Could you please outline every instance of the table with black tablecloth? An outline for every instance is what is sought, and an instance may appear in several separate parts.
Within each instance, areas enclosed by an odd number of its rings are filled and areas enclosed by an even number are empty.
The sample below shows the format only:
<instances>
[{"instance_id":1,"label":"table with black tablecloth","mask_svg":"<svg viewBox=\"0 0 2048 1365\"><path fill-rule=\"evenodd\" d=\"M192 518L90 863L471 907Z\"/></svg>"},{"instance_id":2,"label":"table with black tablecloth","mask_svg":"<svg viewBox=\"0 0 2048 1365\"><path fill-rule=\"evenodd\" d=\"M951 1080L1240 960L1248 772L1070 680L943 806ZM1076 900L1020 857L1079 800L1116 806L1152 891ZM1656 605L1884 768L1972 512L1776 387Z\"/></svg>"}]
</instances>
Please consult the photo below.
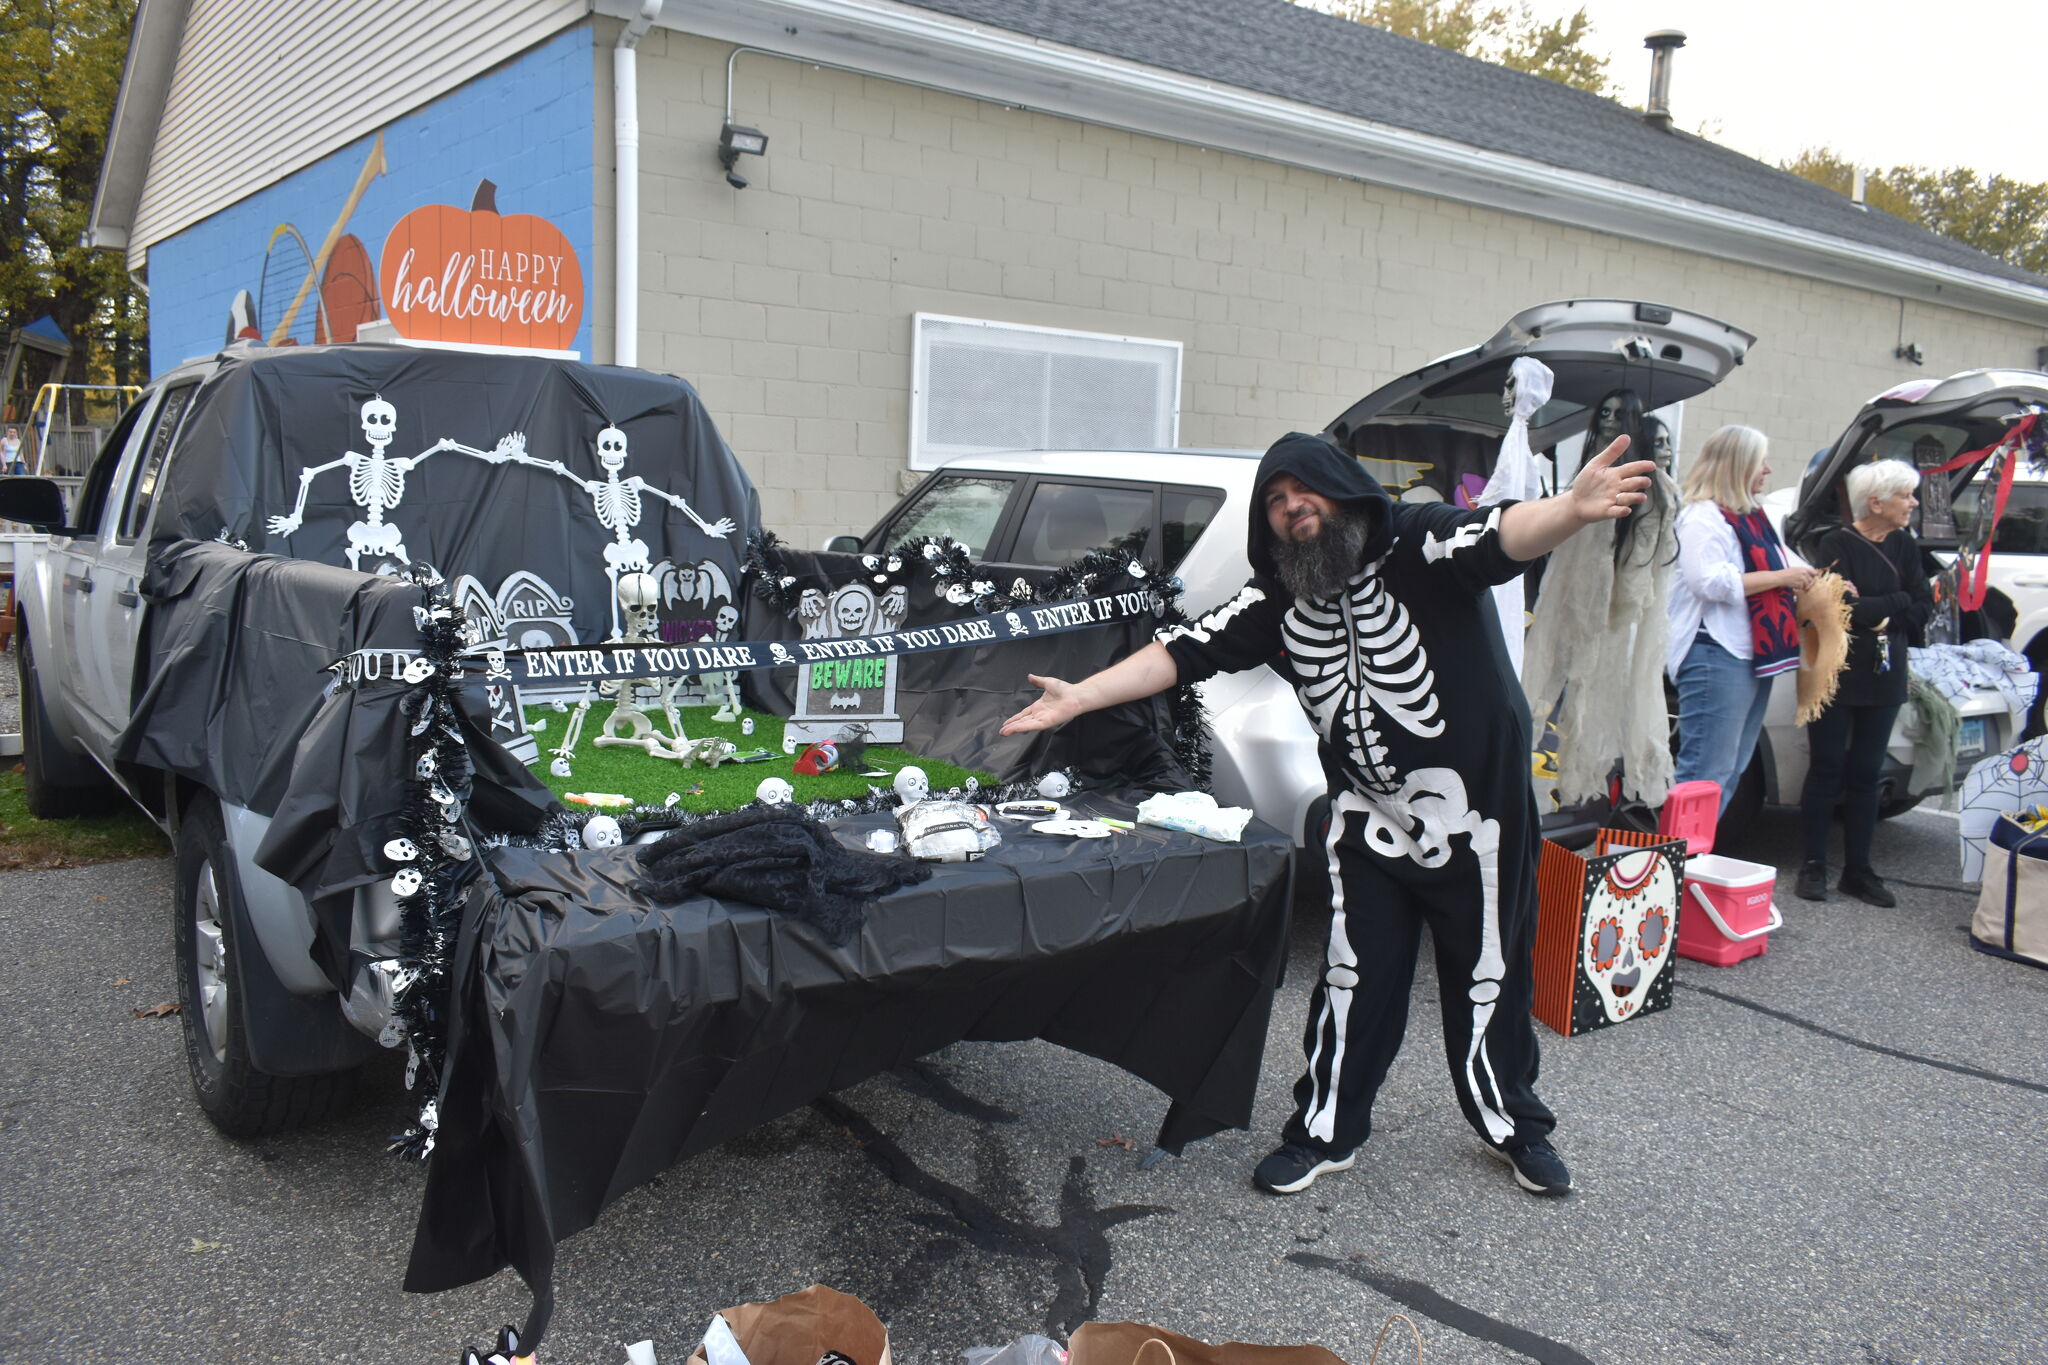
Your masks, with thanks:
<instances>
[{"instance_id":1,"label":"table with black tablecloth","mask_svg":"<svg viewBox=\"0 0 2048 1365\"><path fill-rule=\"evenodd\" d=\"M1076 840L1001 822L1005 842L978 862L938 865L932 878L873 902L857 937L835 948L811 925L773 910L705 898L657 907L637 889L639 849L621 848L566 854L494 849L469 899L458 958L448 1085L406 1288L429 1292L479 1280L510 1263L534 1288L544 1322L556 1241L590 1225L610 1202L676 1163L838 1090L962 1040L1047 1040L1114 1064L1155 1086L1171 1101L1157 1139L1167 1152L1229 1127L1248 1127L1273 993L1285 962L1289 847L1286 837L1255 820L1234 845L1142 826L1106 839ZM879 813L834 822L840 841L855 847L893 818ZM1096 794L1069 801L1076 814L1133 817L1129 804Z\"/></svg>"}]
</instances>

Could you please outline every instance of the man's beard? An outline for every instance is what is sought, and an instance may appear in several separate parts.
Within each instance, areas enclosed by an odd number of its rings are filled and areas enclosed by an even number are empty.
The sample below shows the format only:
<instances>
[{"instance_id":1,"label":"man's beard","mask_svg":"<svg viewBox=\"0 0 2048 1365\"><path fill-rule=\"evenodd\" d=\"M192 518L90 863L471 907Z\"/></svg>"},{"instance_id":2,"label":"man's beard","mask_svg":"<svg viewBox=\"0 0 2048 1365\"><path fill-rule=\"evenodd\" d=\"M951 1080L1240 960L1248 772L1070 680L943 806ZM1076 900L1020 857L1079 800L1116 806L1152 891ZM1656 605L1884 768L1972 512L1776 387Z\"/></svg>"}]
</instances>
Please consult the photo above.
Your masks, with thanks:
<instances>
[{"instance_id":1,"label":"man's beard","mask_svg":"<svg viewBox=\"0 0 2048 1365\"><path fill-rule=\"evenodd\" d=\"M1276 575L1294 597L1326 600L1338 597L1346 590L1350 578L1359 570L1369 528L1369 518L1333 504L1330 516L1323 518L1319 534L1303 542L1276 537L1272 547Z\"/></svg>"}]
</instances>

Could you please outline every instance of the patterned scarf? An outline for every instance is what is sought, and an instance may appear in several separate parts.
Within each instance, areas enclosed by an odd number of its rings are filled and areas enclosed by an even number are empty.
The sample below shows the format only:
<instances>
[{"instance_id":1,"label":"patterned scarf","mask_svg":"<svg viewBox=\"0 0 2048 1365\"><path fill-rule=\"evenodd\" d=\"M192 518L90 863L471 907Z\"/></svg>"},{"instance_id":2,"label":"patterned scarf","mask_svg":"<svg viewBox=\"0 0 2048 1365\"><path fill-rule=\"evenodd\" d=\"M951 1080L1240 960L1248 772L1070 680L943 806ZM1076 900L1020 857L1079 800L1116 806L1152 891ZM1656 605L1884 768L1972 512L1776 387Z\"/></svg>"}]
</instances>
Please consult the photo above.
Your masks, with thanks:
<instances>
[{"instance_id":1,"label":"patterned scarf","mask_svg":"<svg viewBox=\"0 0 2048 1365\"><path fill-rule=\"evenodd\" d=\"M1752 632L1752 657L1754 676L1764 679L1800 666L1800 638L1793 591L1779 587L1747 596ZM1786 567L1782 545L1761 508L1739 515L1724 508L1719 509L1737 536L1744 573L1777 570Z\"/></svg>"}]
</instances>

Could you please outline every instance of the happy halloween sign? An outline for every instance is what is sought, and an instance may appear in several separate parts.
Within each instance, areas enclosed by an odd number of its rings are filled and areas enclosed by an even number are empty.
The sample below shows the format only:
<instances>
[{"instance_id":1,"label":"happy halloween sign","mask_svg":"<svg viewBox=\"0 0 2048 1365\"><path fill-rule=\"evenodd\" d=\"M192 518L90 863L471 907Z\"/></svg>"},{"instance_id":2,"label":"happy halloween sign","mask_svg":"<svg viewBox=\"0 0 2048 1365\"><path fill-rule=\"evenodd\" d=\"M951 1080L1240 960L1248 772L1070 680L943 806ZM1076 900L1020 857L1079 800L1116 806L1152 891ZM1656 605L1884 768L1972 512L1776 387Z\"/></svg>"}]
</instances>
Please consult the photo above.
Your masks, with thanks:
<instances>
[{"instance_id":1,"label":"happy halloween sign","mask_svg":"<svg viewBox=\"0 0 2048 1365\"><path fill-rule=\"evenodd\" d=\"M1062 633L1143 615L1158 615L1164 606L1152 591L1127 591L867 636L789 641L682 644L611 643L588 646L471 652L462 658L464 673L490 682L558 680L628 680L809 665L850 671L858 663L917 653ZM330 667L343 686L354 687L378 681L421 682L429 670L416 651L365 650L349 654Z\"/></svg>"}]
</instances>

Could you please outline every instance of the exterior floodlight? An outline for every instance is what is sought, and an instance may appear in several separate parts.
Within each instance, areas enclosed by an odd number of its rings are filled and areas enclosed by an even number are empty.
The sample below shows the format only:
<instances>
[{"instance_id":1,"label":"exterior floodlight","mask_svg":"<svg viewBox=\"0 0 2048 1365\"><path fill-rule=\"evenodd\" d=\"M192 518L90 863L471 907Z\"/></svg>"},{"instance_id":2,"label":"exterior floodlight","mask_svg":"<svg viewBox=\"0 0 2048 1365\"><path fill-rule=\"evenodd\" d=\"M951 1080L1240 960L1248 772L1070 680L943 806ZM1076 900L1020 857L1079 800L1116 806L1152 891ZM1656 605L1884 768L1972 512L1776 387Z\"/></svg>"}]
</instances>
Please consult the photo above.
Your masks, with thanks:
<instances>
[{"instance_id":1,"label":"exterior floodlight","mask_svg":"<svg viewBox=\"0 0 2048 1365\"><path fill-rule=\"evenodd\" d=\"M768 142L767 135L756 129L735 125L728 122L722 128L719 145L719 159L726 172L726 180L734 189L745 189L749 182L734 169L740 155L764 155Z\"/></svg>"}]
</instances>

